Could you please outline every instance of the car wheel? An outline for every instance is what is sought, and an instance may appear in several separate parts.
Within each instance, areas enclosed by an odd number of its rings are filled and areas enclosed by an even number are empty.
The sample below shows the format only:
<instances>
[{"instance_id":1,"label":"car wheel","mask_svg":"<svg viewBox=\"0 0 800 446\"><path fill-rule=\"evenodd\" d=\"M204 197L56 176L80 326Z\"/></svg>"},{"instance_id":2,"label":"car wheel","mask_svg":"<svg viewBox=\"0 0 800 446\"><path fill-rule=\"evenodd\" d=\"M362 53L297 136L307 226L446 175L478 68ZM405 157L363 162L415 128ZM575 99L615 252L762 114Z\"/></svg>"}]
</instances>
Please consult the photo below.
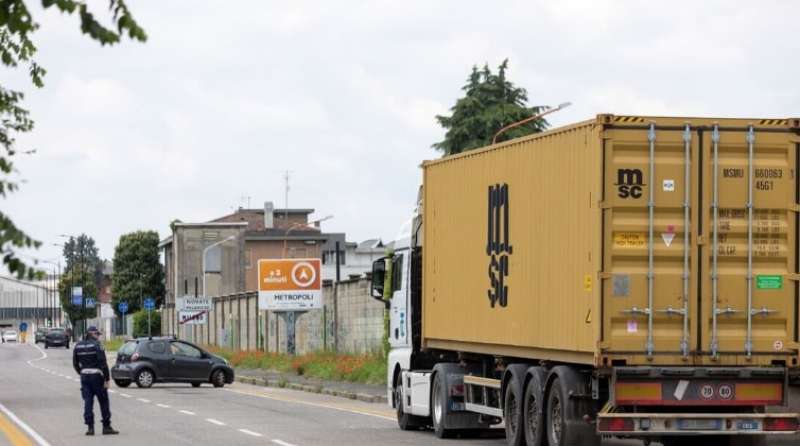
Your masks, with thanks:
<instances>
[{"instance_id":1,"label":"car wheel","mask_svg":"<svg viewBox=\"0 0 800 446\"><path fill-rule=\"evenodd\" d=\"M201 386L201 383L197 382L193 382L192 384L191 382L192 387L193 387L197 388Z\"/></svg>"},{"instance_id":2,"label":"car wheel","mask_svg":"<svg viewBox=\"0 0 800 446\"><path fill-rule=\"evenodd\" d=\"M123 388L127 388L131 383L131 381L125 380L114 380L115 383L117 387Z\"/></svg>"},{"instance_id":3,"label":"car wheel","mask_svg":"<svg viewBox=\"0 0 800 446\"><path fill-rule=\"evenodd\" d=\"M153 384L155 380L155 375L150 369L144 368L138 372L135 379L136 383L139 388L150 388Z\"/></svg>"},{"instance_id":4,"label":"car wheel","mask_svg":"<svg viewBox=\"0 0 800 446\"><path fill-rule=\"evenodd\" d=\"M211 381L214 387L219 388L224 387L226 378L225 373L223 370L218 370L212 373Z\"/></svg>"}]
</instances>

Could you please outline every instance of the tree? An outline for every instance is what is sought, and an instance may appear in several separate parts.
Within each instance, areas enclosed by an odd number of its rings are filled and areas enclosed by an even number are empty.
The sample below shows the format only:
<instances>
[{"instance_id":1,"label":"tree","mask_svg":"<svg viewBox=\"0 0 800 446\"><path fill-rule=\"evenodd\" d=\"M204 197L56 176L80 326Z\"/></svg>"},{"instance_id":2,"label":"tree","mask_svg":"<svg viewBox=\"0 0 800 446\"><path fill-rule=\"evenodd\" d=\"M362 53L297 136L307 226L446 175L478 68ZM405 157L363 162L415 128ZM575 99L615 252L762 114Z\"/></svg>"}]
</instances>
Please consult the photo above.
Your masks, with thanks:
<instances>
[{"instance_id":1,"label":"tree","mask_svg":"<svg viewBox=\"0 0 800 446\"><path fill-rule=\"evenodd\" d=\"M154 231L138 231L122 235L116 247L113 260L114 270L112 278L112 291L113 307L117 312L119 302L126 301L129 308L128 313L133 313L141 308L140 300L144 297L154 297L157 302L163 298L165 292L164 287L164 273L160 262L158 245L159 241L158 233Z\"/></svg>"},{"instance_id":2,"label":"tree","mask_svg":"<svg viewBox=\"0 0 800 446\"><path fill-rule=\"evenodd\" d=\"M34 86L43 87L46 70L34 60L37 49L31 37L41 27L33 18L25 0L0 0L0 63L10 69L26 69ZM18 153L15 143L17 135L32 131L35 125L27 109L22 106L24 95L21 91L8 89L0 82L0 199L19 188L14 160ZM81 31L102 45L112 45L118 43L125 34L131 39L145 42L146 34L133 18L124 0L108 0L115 30L99 23L84 1L76 0L40 0L45 9L54 7L64 14L79 14ZM21 260L15 251L27 248L38 248L41 244L15 225L9 215L0 210L0 250L4 264L11 273L21 277L33 278L37 273L34 267ZM20 153L29 154L35 153L29 150Z\"/></svg>"},{"instance_id":3,"label":"tree","mask_svg":"<svg viewBox=\"0 0 800 446\"><path fill-rule=\"evenodd\" d=\"M451 116L436 115L437 122L446 130L445 139L431 146L447 155L451 155L489 145L497 131L510 124L533 116L545 110L542 106L527 107L528 98L526 89L514 86L506 77L508 62L507 58L498 68L497 74L492 73L487 64L481 69L474 65L466 84L462 89L465 93L450 110ZM497 140L502 141L542 131L549 126L545 119L539 119L503 133Z\"/></svg>"},{"instance_id":4,"label":"tree","mask_svg":"<svg viewBox=\"0 0 800 446\"><path fill-rule=\"evenodd\" d=\"M63 254L66 264L65 270L69 271L76 270L90 272L97 286L102 276L103 262L100 258L98 252L99 252L94 239L86 234L81 234L77 237L71 237L64 243L63 250Z\"/></svg>"},{"instance_id":5,"label":"tree","mask_svg":"<svg viewBox=\"0 0 800 446\"><path fill-rule=\"evenodd\" d=\"M93 274L89 271L81 271L79 267L78 269L65 272L61 277L58 285L61 304L68 317L72 322L72 326L76 327L79 320L96 317L96 308L88 308L84 309L83 305L73 305L72 298L72 289L75 287L82 287L82 294L84 299L90 297L97 298L97 288L95 284Z\"/></svg>"},{"instance_id":6,"label":"tree","mask_svg":"<svg viewBox=\"0 0 800 446\"><path fill-rule=\"evenodd\" d=\"M133 315L133 337L135 338L148 336L148 311L139 311ZM161 313L157 311L150 311L150 334L154 336L160 336L161 332Z\"/></svg>"}]
</instances>

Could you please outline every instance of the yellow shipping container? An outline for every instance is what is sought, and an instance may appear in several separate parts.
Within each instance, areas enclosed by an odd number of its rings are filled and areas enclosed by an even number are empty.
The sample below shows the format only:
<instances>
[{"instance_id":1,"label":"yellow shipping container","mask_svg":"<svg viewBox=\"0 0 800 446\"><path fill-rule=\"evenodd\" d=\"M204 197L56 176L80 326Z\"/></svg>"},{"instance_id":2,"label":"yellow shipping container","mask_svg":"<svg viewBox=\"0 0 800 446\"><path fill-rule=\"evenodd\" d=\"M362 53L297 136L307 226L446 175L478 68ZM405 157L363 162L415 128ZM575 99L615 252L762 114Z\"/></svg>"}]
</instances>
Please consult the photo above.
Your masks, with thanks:
<instances>
[{"instance_id":1,"label":"yellow shipping container","mask_svg":"<svg viewBox=\"0 0 800 446\"><path fill-rule=\"evenodd\" d=\"M424 164L423 225L423 347L599 366L652 364L675 365L798 365L798 183L797 178L800 119L721 119L600 115L595 119Z\"/></svg>"}]
</instances>

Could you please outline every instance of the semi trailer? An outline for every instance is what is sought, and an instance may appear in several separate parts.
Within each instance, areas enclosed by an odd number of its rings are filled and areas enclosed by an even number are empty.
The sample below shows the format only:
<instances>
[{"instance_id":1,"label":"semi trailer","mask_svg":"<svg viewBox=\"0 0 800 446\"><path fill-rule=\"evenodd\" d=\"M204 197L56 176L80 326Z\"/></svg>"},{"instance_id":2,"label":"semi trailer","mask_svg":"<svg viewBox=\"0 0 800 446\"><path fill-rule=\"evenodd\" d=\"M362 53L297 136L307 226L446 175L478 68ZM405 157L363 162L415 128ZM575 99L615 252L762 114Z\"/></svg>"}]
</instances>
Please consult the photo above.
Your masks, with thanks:
<instances>
[{"instance_id":1,"label":"semi trailer","mask_svg":"<svg viewBox=\"0 0 800 446\"><path fill-rule=\"evenodd\" d=\"M421 164L423 179L414 215L388 256L373 263L372 296L383 301L389 312L388 396L402 430L431 427L438 437L448 437L503 424L508 445L563 446L599 444L603 437L637 438L667 444L763 444L768 436L796 434L800 415L789 410L766 410L787 405L789 386L798 379L798 243L800 119L753 119L623 116L604 114L590 120Z\"/></svg>"}]
</instances>

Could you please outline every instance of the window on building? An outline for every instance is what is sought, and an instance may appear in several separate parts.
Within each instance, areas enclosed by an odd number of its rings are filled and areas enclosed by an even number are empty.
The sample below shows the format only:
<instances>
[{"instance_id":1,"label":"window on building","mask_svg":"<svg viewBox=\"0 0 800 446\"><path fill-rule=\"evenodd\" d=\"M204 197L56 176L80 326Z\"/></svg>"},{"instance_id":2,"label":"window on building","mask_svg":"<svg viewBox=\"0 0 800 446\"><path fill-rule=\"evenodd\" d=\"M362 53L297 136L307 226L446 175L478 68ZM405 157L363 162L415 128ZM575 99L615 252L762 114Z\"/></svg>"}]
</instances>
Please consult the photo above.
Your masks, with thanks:
<instances>
[{"instance_id":1,"label":"window on building","mask_svg":"<svg viewBox=\"0 0 800 446\"><path fill-rule=\"evenodd\" d=\"M329 250L323 251L323 264L330 265L335 265L336 253L335 249L333 250ZM340 249L339 256L339 264L342 265L346 264L345 259L345 251Z\"/></svg>"},{"instance_id":2,"label":"window on building","mask_svg":"<svg viewBox=\"0 0 800 446\"><path fill-rule=\"evenodd\" d=\"M246 269L251 269L252 267L252 250L250 249L245 249L245 265Z\"/></svg>"}]
</instances>

